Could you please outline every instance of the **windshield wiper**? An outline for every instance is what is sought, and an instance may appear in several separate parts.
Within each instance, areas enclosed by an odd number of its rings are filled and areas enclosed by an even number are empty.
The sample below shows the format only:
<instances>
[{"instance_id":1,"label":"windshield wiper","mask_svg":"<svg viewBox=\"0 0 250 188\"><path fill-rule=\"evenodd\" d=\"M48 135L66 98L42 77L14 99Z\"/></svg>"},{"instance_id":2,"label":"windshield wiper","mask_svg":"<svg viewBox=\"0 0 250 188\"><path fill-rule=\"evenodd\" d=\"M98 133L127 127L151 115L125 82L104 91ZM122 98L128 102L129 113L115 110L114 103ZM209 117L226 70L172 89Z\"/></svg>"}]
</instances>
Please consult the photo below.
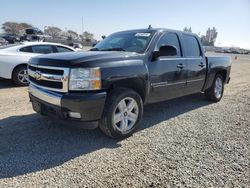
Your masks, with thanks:
<instances>
[{"instance_id":1,"label":"windshield wiper","mask_svg":"<svg viewBox=\"0 0 250 188\"><path fill-rule=\"evenodd\" d=\"M127 51L122 48L108 48L106 49L101 49L101 51Z\"/></svg>"}]
</instances>

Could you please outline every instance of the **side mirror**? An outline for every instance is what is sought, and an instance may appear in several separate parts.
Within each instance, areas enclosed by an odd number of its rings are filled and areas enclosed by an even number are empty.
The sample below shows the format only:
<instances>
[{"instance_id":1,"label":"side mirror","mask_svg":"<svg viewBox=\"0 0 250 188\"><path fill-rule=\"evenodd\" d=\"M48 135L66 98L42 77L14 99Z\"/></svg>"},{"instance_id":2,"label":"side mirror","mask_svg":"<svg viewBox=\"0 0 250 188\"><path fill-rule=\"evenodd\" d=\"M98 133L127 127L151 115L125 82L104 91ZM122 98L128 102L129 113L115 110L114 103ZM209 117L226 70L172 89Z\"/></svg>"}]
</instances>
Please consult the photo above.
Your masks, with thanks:
<instances>
[{"instance_id":1,"label":"side mirror","mask_svg":"<svg viewBox=\"0 0 250 188\"><path fill-rule=\"evenodd\" d=\"M154 58L157 58L163 56L176 56L177 54L177 48L175 46L169 45L163 45L165 46L161 46L159 50L159 51L154 52Z\"/></svg>"}]
</instances>

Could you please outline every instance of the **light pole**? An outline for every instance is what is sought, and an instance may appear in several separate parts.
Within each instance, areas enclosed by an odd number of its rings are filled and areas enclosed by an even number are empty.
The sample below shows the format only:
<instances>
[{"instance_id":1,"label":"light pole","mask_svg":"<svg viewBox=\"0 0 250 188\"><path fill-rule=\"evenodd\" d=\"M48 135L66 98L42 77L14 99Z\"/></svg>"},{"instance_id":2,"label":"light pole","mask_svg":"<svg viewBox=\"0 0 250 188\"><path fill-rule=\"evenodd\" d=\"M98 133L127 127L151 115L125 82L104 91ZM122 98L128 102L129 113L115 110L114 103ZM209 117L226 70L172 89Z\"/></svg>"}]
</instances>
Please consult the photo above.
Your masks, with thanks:
<instances>
[{"instance_id":1,"label":"light pole","mask_svg":"<svg viewBox=\"0 0 250 188\"><path fill-rule=\"evenodd\" d=\"M83 15L82 17L82 35L83 33Z\"/></svg>"},{"instance_id":2,"label":"light pole","mask_svg":"<svg viewBox=\"0 0 250 188\"><path fill-rule=\"evenodd\" d=\"M45 33L46 28L47 30L47 26L44 26L44 35Z\"/></svg>"}]
</instances>

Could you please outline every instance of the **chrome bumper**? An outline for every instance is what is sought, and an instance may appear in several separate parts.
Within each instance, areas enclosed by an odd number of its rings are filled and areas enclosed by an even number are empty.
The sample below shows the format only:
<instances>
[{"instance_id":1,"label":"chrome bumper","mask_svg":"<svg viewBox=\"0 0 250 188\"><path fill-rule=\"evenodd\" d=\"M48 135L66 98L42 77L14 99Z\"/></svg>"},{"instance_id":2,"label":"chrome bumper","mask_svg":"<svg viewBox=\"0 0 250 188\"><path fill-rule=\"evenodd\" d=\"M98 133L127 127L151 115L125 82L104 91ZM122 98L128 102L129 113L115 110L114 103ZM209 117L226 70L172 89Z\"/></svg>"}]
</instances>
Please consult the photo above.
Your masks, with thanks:
<instances>
[{"instance_id":1,"label":"chrome bumper","mask_svg":"<svg viewBox=\"0 0 250 188\"><path fill-rule=\"evenodd\" d=\"M31 84L30 83L28 90L31 95L47 103L52 104L57 106L61 106L61 101L62 95L52 92L39 88Z\"/></svg>"}]
</instances>

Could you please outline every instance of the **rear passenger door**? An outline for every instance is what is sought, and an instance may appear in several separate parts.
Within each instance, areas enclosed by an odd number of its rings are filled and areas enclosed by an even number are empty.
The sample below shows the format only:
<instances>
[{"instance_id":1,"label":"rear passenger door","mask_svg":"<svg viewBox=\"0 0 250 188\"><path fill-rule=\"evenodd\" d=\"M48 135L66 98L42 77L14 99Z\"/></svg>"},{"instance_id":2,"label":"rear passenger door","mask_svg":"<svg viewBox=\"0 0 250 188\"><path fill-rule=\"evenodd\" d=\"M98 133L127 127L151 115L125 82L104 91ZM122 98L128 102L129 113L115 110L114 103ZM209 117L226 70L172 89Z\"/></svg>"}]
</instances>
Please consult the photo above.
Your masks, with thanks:
<instances>
[{"instance_id":1,"label":"rear passenger door","mask_svg":"<svg viewBox=\"0 0 250 188\"><path fill-rule=\"evenodd\" d=\"M182 53L179 38L177 34L171 32L167 32L161 36L156 45L155 51L158 51L161 46L170 45L177 47L177 56L163 56L158 58L154 61L149 63L149 71L151 86L151 90L149 100L149 102L156 102L174 98L185 95L186 83L187 79L186 68L186 60L182 57Z\"/></svg>"},{"instance_id":2,"label":"rear passenger door","mask_svg":"<svg viewBox=\"0 0 250 188\"><path fill-rule=\"evenodd\" d=\"M193 35L183 34L183 43L187 65L187 94L189 94L196 93L201 91L205 82L206 70L206 61L199 42L197 38Z\"/></svg>"}]
</instances>

